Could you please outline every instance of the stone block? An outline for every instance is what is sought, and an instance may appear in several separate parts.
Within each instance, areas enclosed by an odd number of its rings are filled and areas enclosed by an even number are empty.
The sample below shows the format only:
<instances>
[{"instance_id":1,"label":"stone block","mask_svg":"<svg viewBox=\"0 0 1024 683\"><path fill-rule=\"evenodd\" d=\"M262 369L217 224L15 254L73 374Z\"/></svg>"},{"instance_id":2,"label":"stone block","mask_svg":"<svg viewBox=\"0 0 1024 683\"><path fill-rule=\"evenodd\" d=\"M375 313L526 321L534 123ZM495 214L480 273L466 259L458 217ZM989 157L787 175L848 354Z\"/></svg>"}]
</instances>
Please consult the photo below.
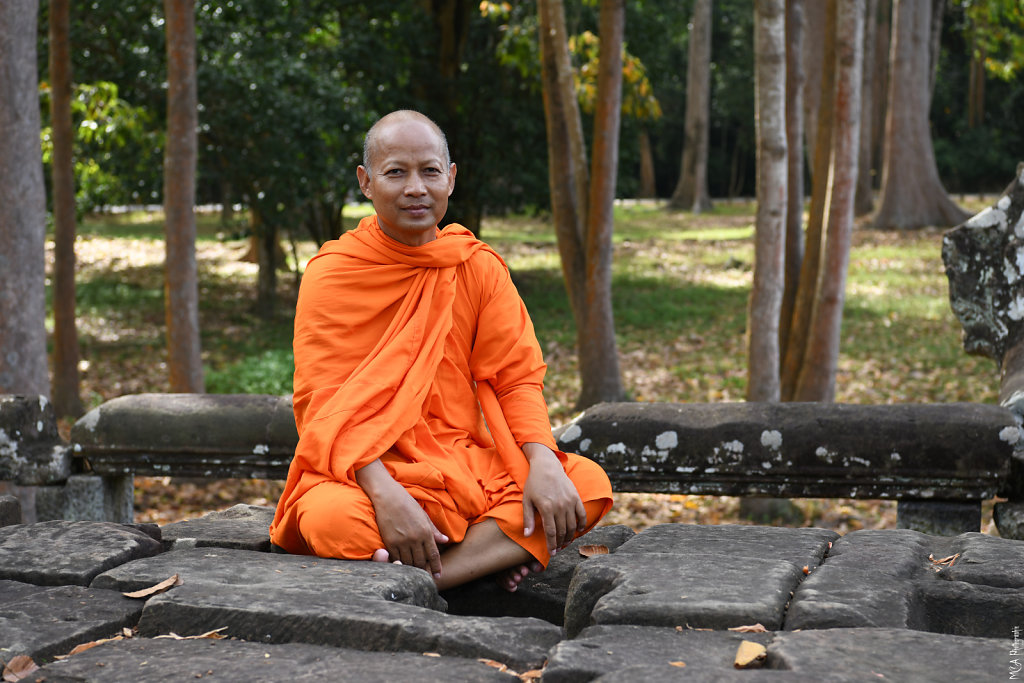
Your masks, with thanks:
<instances>
[{"instance_id":1,"label":"stone block","mask_svg":"<svg viewBox=\"0 0 1024 683\"><path fill-rule=\"evenodd\" d=\"M112 568L138 558L156 554L162 551L161 543L140 529L106 522L49 521L0 528L0 578L41 585L87 585L98 575Z\"/></svg>"},{"instance_id":2,"label":"stone block","mask_svg":"<svg viewBox=\"0 0 1024 683\"><path fill-rule=\"evenodd\" d=\"M223 511L211 512L197 519L167 524L161 528L165 550L195 547L219 547L266 552L270 552L269 526L274 519L275 508L240 504Z\"/></svg>"},{"instance_id":3,"label":"stone block","mask_svg":"<svg viewBox=\"0 0 1024 683\"><path fill-rule=\"evenodd\" d=\"M10 495L0 495L0 527L9 526L22 523L22 513L20 501L17 497Z\"/></svg>"},{"instance_id":4,"label":"stone block","mask_svg":"<svg viewBox=\"0 0 1024 683\"><path fill-rule=\"evenodd\" d=\"M35 521L40 522L63 520L67 506L65 487L63 484L51 486L39 486L33 487L35 504L34 517Z\"/></svg>"},{"instance_id":5,"label":"stone block","mask_svg":"<svg viewBox=\"0 0 1024 683\"><path fill-rule=\"evenodd\" d=\"M179 681L211 679L225 683L277 683L281 681L415 681L425 683L449 683L453 681L488 683L506 683L517 680L485 664L471 659L431 656L420 653L388 653L366 652L304 644L273 645L264 643L223 640L197 640L189 641L134 639L103 644L63 661L47 664L37 674L48 681L86 681L101 680L107 683L137 683L141 681Z\"/></svg>"},{"instance_id":6,"label":"stone block","mask_svg":"<svg viewBox=\"0 0 1024 683\"><path fill-rule=\"evenodd\" d=\"M1001 537L1009 539L1024 540L1024 502L1004 501L995 504L993 512L994 521Z\"/></svg>"},{"instance_id":7,"label":"stone block","mask_svg":"<svg viewBox=\"0 0 1024 683\"><path fill-rule=\"evenodd\" d=\"M90 463L93 472L106 476L132 474L151 476L266 478L284 479L298 440L290 397L258 395L164 394L135 394L113 399L92 410L75 423L70 434L76 453Z\"/></svg>"},{"instance_id":8,"label":"stone block","mask_svg":"<svg viewBox=\"0 0 1024 683\"><path fill-rule=\"evenodd\" d=\"M587 627L575 638L561 642L553 649L544 673L544 683L584 683L605 674L612 680L617 672L620 676L619 680L648 680L643 677L632 678L621 674L641 664L648 666L655 664L662 665L672 674L672 662L676 662L676 676L684 675L691 680L710 680L715 674L726 675L734 672L733 664L735 655L741 641L748 640L766 645L771 641L772 633L741 633L725 631L703 631L645 626L601 625Z\"/></svg>"},{"instance_id":9,"label":"stone block","mask_svg":"<svg viewBox=\"0 0 1024 683\"><path fill-rule=\"evenodd\" d=\"M900 500L897 506L897 524L899 528L915 530L925 534L945 536L954 536L964 533L981 531L981 501L973 502L941 501L918 501Z\"/></svg>"},{"instance_id":10,"label":"stone block","mask_svg":"<svg viewBox=\"0 0 1024 683\"><path fill-rule=\"evenodd\" d=\"M181 635L199 634L226 625L226 634L241 639L275 643L296 642L381 651L437 652L443 655L494 659L518 670L541 667L547 653L562 637L561 629L539 619L466 617L443 614L444 604L427 573L417 568L361 561L347 561L219 548L180 549L127 564L97 577L92 586L134 591L178 573L184 584L148 600L139 626L140 634L149 637L172 631Z\"/></svg>"},{"instance_id":11,"label":"stone block","mask_svg":"<svg viewBox=\"0 0 1024 683\"><path fill-rule=\"evenodd\" d=\"M44 396L28 396L0 395L0 480L14 481L21 485L44 485L61 483L71 474L71 455L69 447L62 442L57 431L56 420L52 405Z\"/></svg>"},{"instance_id":12,"label":"stone block","mask_svg":"<svg viewBox=\"0 0 1024 683\"><path fill-rule=\"evenodd\" d=\"M1006 680L1013 634L1008 633L1002 639L965 637L889 628L847 628L779 633L768 646L767 667L802 674L824 674L833 672L849 676L851 680L932 681L983 681Z\"/></svg>"},{"instance_id":13,"label":"stone block","mask_svg":"<svg viewBox=\"0 0 1024 683\"><path fill-rule=\"evenodd\" d=\"M10 581L0 581L0 656L0 660L8 660L19 655L29 656L40 665L57 655L65 655L76 645L119 634L122 628L136 626L143 609L143 601L127 598L115 591L89 588L81 586L37 587Z\"/></svg>"},{"instance_id":14,"label":"stone block","mask_svg":"<svg viewBox=\"0 0 1024 683\"><path fill-rule=\"evenodd\" d=\"M692 404L658 403L608 403L595 406L555 432L560 448L587 456L602 464L617 491L632 491L746 496L983 500L994 496L1007 481L1014 444L1021 440L1015 415L1003 407L983 404L855 405L808 403L740 403Z\"/></svg>"}]
</instances>

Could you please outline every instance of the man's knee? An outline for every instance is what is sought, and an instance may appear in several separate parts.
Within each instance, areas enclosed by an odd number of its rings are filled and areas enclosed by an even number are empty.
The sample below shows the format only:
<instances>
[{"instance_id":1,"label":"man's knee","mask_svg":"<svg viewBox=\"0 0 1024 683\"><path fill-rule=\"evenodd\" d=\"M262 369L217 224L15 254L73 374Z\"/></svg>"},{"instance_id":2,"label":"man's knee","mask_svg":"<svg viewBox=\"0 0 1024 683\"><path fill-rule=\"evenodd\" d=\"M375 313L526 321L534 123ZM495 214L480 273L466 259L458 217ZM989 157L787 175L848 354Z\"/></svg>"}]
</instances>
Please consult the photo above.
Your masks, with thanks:
<instances>
[{"instance_id":1,"label":"man's knee","mask_svg":"<svg viewBox=\"0 0 1024 683\"><path fill-rule=\"evenodd\" d=\"M373 552L383 546L371 501L359 487L335 482L324 482L307 492L296 504L298 508L297 522L300 535L314 554L321 557L331 557L343 559L370 559Z\"/></svg>"}]
</instances>

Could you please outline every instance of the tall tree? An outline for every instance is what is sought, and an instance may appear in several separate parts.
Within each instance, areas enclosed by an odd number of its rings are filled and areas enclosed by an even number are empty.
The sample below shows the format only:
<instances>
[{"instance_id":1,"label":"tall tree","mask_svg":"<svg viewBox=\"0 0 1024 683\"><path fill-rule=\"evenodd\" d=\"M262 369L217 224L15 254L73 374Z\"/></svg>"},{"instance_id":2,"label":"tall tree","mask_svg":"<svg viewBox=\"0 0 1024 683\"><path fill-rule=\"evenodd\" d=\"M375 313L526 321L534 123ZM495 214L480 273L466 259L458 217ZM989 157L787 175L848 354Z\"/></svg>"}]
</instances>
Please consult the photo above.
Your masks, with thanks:
<instances>
[{"instance_id":1,"label":"tall tree","mask_svg":"<svg viewBox=\"0 0 1024 683\"><path fill-rule=\"evenodd\" d=\"M708 190L707 171L709 141L712 5L711 0L695 0L689 40L689 55L687 71L687 89L685 135L680 177L669 204L672 208L689 210L698 213L711 209L712 204Z\"/></svg>"},{"instance_id":2,"label":"tall tree","mask_svg":"<svg viewBox=\"0 0 1024 683\"><path fill-rule=\"evenodd\" d=\"M617 166L621 102L624 0L602 0L600 7L600 54L591 169L588 175L580 112L569 57L564 8L561 0L538 0L543 93L548 139L549 174L552 208L565 281L576 322L581 381L580 408L602 401L621 400L624 396L620 376L611 303L612 214Z\"/></svg>"},{"instance_id":3,"label":"tall tree","mask_svg":"<svg viewBox=\"0 0 1024 683\"><path fill-rule=\"evenodd\" d=\"M933 0L894 0L887 117L880 202L874 220L875 227L885 229L913 229L931 225L948 227L961 223L969 216L949 198L939 177L930 130L929 118L934 70L938 58L934 53L933 33L934 29Z\"/></svg>"},{"instance_id":4,"label":"tall tree","mask_svg":"<svg viewBox=\"0 0 1024 683\"><path fill-rule=\"evenodd\" d=\"M757 212L755 228L755 259L748 320L748 374L747 399L751 401L778 401L780 397L779 368L779 323L784 285L784 241L787 204L786 68L785 0L756 0L755 5L755 69L757 149Z\"/></svg>"},{"instance_id":5,"label":"tall tree","mask_svg":"<svg viewBox=\"0 0 1024 683\"><path fill-rule=\"evenodd\" d=\"M784 290L779 323L779 344L780 354L786 350L804 253L803 209L804 205L804 94L806 77L803 61L804 30L806 21L804 0L786 0L785 32L786 36L786 103L787 177L787 199L785 229L785 265Z\"/></svg>"},{"instance_id":6,"label":"tall tree","mask_svg":"<svg viewBox=\"0 0 1024 683\"><path fill-rule=\"evenodd\" d=\"M874 62L875 58L876 33L878 25L878 0L866 0L865 11L862 77L861 90L859 150L857 188L855 202L855 215L860 216L870 213L874 208L873 191L873 136L872 125L874 121L873 112L874 108L872 80L875 76Z\"/></svg>"},{"instance_id":7,"label":"tall tree","mask_svg":"<svg viewBox=\"0 0 1024 683\"><path fill-rule=\"evenodd\" d=\"M0 292L0 393L50 396L50 387L46 355L45 302L45 241L46 213L41 151L36 39L38 0L4 0L0 5L0 159L0 271L4 280Z\"/></svg>"},{"instance_id":8,"label":"tall tree","mask_svg":"<svg viewBox=\"0 0 1024 683\"><path fill-rule=\"evenodd\" d=\"M836 374L845 288L853 223L858 164L861 104L864 9L864 0L843 0L837 6L836 23L829 29L835 32L836 54L836 86L834 98L832 150L828 186L828 205L823 264L817 283L814 305L804 362L798 378L794 398L799 401L834 401Z\"/></svg>"},{"instance_id":9,"label":"tall tree","mask_svg":"<svg viewBox=\"0 0 1024 683\"><path fill-rule=\"evenodd\" d=\"M76 220L71 103L72 87L69 31L70 21L69 0L50 0L49 25L49 54L50 106L53 148L51 166L55 252L52 302L54 317L53 350L53 402L57 415L78 417L83 413L78 365L80 354L75 316L76 311L75 260Z\"/></svg>"},{"instance_id":10,"label":"tall tree","mask_svg":"<svg viewBox=\"0 0 1024 683\"><path fill-rule=\"evenodd\" d=\"M168 342L168 361L171 391L201 394L204 390L203 370L200 351L198 279L195 245L196 227L194 210L197 151L197 110L195 0L165 0L168 72L167 115L167 138L164 160L164 204L166 225L165 308Z\"/></svg>"}]
</instances>

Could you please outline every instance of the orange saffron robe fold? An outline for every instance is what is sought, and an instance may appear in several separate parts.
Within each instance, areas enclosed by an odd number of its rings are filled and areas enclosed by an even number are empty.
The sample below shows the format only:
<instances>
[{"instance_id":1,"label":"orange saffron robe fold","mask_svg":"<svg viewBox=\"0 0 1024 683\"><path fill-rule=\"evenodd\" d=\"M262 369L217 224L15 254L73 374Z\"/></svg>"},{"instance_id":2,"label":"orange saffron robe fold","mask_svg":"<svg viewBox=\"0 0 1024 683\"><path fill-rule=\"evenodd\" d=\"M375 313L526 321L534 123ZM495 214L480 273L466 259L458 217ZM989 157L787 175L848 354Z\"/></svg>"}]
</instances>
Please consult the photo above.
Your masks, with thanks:
<instances>
[{"instance_id":1,"label":"orange saffron robe fold","mask_svg":"<svg viewBox=\"0 0 1024 683\"><path fill-rule=\"evenodd\" d=\"M603 470L589 459L556 450L542 393L546 367L528 314L501 258L462 226L449 225L427 244L412 248L385 235L372 215L339 239L326 243L308 264L300 288L294 330L294 413L300 438L270 532L273 543L292 553L367 560L382 545L371 502L355 481L355 472L378 458L454 544L462 540L469 525L493 517L505 533L545 565L549 559L543 530L523 537L522 488L530 468L520 446L534 441L554 449L587 508L589 529L612 507L611 487Z\"/></svg>"}]
</instances>

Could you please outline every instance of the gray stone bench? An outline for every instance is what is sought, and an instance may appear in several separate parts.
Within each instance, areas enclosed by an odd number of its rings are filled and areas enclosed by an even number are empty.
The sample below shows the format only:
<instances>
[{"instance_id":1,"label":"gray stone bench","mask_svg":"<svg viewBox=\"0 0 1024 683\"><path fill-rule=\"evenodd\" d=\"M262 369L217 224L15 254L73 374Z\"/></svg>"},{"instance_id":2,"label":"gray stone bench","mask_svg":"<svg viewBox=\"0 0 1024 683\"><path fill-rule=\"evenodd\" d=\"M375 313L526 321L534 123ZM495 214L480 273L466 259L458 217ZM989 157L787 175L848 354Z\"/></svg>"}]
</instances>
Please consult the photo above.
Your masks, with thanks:
<instances>
[{"instance_id":1,"label":"gray stone bench","mask_svg":"<svg viewBox=\"0 0 1024 683\"><path fill-rule=\"evenodd\" d=\"M1020 483L1013 480L1014 447L1021 441L1017 418L1009 410L995 405L955 404L852 405L808 403L742 403L720 404L625 403L597 405L555 432L560 448L593 458L606 470L616 491L714 495L828 498L898 499L900 526L930 533L953 534L980 529L981 501L1000 496L1019 499Z\"/></svg>"},{"instance_id":2,"label":"gray stone bench","mask_svg":"<svg viewBox=\"0 0 1024 683\"><path fill-rule=\"evenodd\" d=\"M598 405L555 432L561 447L597 460L606 470L616 491L751 496L894 499L900 501L900 525L930 533L954 534L981 529L981 501L1000 496L1019 499L1010 463L1020 436L1015 415L1000 406L974 404L861 406L829 404L654 404L628 403ZM120 487L134 475L151 476L284 478L297 440L289 397L241 395L142 395L120 397L99 406L77 422L71 431L74 451L93 472Z\"/></svg>"}]
</instances>

